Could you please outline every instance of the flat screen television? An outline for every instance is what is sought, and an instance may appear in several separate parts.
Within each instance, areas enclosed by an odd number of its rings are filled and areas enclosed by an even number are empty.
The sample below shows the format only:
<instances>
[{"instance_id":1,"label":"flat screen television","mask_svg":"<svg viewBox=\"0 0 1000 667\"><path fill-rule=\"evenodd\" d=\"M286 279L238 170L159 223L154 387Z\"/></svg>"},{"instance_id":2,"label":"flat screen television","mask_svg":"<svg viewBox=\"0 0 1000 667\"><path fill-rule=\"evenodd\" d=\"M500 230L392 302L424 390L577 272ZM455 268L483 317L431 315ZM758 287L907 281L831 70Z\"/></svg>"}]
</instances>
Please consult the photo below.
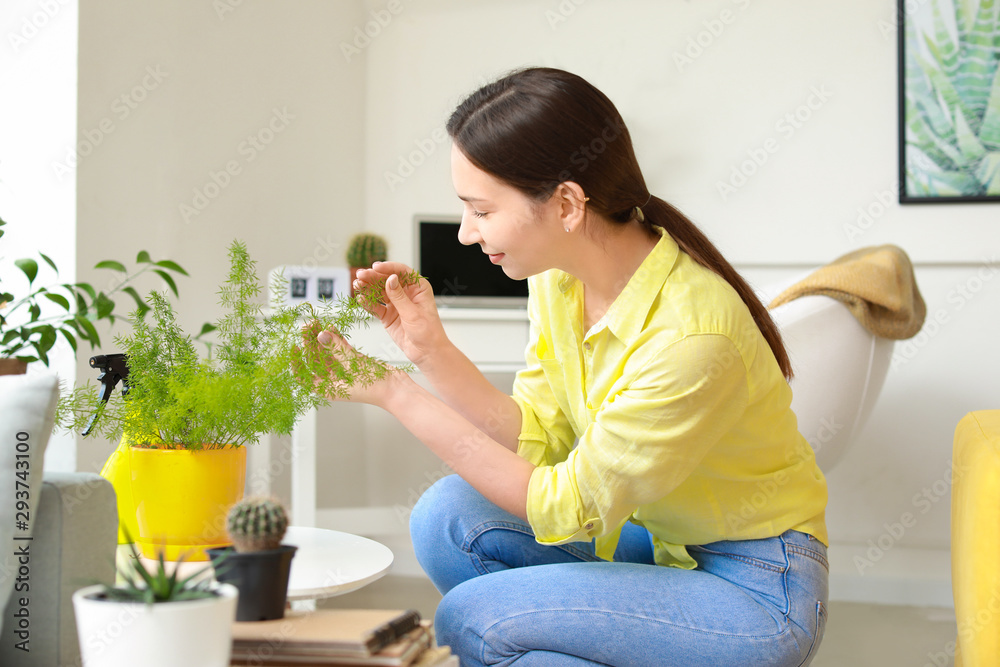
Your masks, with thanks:
<instances>
[{"instance_id":1,"label":"flat screen television","mask_svg":"<svg viewBox=\"0 0 1000 667\"><path fill-rule=\"evenodd\" d=\"M430 282L438 305L442 307L472 307L527 308L528 287L526 280L515 281L507 276L500 267L493 264L478 245L465 246L458 241L458 232L461 220L460 216L418 214L414 216L415 254L414 267Z\"/></svg>"}]
</instances>

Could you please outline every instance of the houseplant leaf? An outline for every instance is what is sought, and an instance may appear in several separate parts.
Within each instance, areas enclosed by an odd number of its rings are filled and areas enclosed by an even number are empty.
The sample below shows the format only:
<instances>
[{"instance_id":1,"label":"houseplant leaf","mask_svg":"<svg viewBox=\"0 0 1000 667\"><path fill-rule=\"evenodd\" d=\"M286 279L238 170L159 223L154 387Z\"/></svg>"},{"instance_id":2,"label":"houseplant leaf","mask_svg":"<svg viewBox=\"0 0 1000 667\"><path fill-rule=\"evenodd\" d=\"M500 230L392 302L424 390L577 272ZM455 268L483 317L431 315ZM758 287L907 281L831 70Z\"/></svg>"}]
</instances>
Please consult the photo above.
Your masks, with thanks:
<instances>
[{"instance_id":1,"label":"houseplant leaf","mask_svg":"<svg viewBox=\"0 0 1000 667\"><path fill-rule=\"evenodd\" d=\"M109 269L123 273L127 273L127 270L125 266L119 262L111 260L104 260L96 264L94 268L101 269Z\"/></svg>"},{"instance_id":2,"label":"houseplant leaf","mask_svg":"<svg viewBox=\"0 0 1000 667\"><path fill-rule=\"evenodd\" d=\"M15 265L28 277L29 285L33 283L37 274L38 268L37 262L29 258L24 258L15 260Z\"/></svg>"}]
</instances>

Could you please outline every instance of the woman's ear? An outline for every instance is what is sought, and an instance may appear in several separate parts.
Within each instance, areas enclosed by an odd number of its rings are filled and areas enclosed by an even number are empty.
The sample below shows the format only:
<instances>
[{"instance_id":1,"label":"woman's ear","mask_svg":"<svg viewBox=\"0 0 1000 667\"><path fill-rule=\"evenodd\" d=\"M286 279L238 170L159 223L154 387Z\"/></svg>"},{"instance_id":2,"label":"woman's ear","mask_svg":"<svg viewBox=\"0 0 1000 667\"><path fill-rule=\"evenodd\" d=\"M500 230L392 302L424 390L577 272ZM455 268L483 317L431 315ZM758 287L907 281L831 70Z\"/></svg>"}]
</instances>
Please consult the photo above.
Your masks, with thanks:
<instances>
[{"instance_id":1,"label":"woman's ear","mask_svg":"<svg viewBox=\"0 0 1000 667\"><path fill-rule=\"evenodd\" d=\"M586 202L590 199L585 194L581 186L574 181L566 181L559 184L553 193L552 198L556 204L559 216L559 221L565 231L571 233L581 229L586 217Z\"/></svg>"}]
</instances>

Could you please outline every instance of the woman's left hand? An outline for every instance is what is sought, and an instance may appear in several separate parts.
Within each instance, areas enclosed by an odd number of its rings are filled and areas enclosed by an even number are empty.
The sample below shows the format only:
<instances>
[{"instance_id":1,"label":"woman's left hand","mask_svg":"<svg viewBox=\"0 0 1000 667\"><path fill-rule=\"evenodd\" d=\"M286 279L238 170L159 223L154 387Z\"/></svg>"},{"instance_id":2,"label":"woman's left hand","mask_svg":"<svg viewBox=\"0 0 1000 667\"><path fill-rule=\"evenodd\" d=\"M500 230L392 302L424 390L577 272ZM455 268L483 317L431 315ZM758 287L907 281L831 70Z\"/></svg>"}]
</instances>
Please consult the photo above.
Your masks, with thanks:
<instances>
[{"instance_id":1,"label":"woman's left hand","mask_svg":"<svg viewBox=\"0 0 1000 667\"><path fill-rule=\"evenodd\" d=\"M378 378L372 378L358 370L361 365L376 362L356 349L335 330L321 330L316 321L303 328L303 342L312 363L310 368L314 375L314 388L323 391L324 396L330 400L343 400L378 405L382 405L392 391L409 376L388 364L389 372ZM347 377L354 378L351 382Z\"/></svg>"}]
</instances>

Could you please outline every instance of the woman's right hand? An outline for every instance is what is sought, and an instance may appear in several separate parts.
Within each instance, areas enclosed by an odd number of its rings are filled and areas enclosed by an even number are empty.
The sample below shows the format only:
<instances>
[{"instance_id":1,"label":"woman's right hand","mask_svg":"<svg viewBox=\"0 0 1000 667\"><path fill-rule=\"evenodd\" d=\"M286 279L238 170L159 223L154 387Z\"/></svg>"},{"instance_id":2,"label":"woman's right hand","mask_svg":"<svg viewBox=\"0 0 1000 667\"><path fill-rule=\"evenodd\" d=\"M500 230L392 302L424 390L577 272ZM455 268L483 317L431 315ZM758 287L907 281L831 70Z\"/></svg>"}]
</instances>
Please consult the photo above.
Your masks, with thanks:
<instances>
[{"instance_id":1,"label":"woman's right hand","mask_svg":"<svg viewBox=\"0 0 1000 667\"><path fill-rule=\"evenodd\" d=\"M413 284L402 286L398 276L413 273L411 268L399 262L376 262L371 268L358 270L354 287L355 291L362 290L367 286L378 285L385 281L384 301L371 307L369 311L380 320L389 335L410 361L419 368L442 346L447 344L448 340L439 316L430 283L424 278Z\"/></svg>"}]
</instances>

